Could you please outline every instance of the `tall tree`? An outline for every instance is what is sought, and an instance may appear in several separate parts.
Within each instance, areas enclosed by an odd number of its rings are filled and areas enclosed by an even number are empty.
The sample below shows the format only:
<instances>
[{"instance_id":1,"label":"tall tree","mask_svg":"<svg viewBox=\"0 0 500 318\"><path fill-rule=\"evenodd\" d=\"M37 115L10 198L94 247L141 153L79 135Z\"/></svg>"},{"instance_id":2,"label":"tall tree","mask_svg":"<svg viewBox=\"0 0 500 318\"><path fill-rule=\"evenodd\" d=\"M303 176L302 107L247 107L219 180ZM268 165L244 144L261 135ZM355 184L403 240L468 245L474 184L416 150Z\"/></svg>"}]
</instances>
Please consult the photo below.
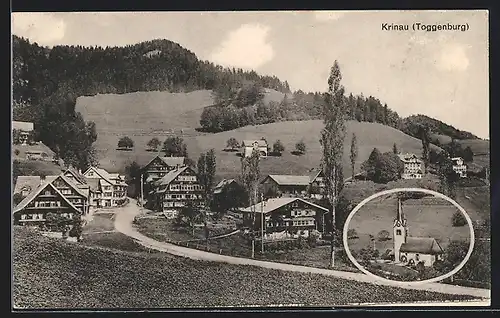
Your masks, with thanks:
<instances>
[{"instance_id":1,"label":"tall tree","mask_svg":"<svg viewBox=\"0 0 500 318\"><path fill-rule=\"evenodd\" d=\"M344 88L341 84L342 77L339 65L336 60L330 71L330 75L328 81L329 88L324 109L324 122L325 126L321 133L321 143L323 150L322 163L322 167L325 178L326 191L331 210L332 233L331 244L331 253L330 266L333 267L335 263L335 235L336 229L335 224L335 209L338 199L339 182L343 181L338 179L339 175L339 171L342 167L343 146L346 132L345 115Z\"/></svg>"},{"instance_id":2,"label":"tall tree","mask_svg":"<svg viewBox=\"0 0 500 318\"><path fill-rule=\"evenodd\" d=\"M353 132L352 136L350 152L350 156L352 175L352 181L354 181L355 175L355 163L357 159L358 155L358 150L356 134L354 133Z\"/></svg>"},{"instance_id":3,"label":"tall tree","mask_svg":"<svg viewBox=\"0 0 500 318\"><path fill-rule=\"evenodd\" d=\"M241 178L245 189L248 194L250 206L252 207L251 215L252 251L251 257L253 258L255 255L255 227L256 215L255 206L258 201L258 187L260 176L260 155L258 151L254 149L250 157L246 157L242 158L242 174Z\"/></svg>"},{"instance_id":4,"label":"tall tree","mask_svg":"<svg viewBox=\"0 0 500 318\"><path fill-rule=\"evenodd\" d=\"M400 152L399 151L397 147L396 143L394 143L393 146L393 154L397 154L396 155Z\"/></svg>"},{"instance_id":5,"label":"tall tree","mask_svg":"<svg viewBox=\"0 0 500 318\"><path fill-rule=\"evenodd\" d=\"M155 137L148 141L147 146L148 146L150 150L152 150L156 151L161 144L160 140L156 137Z\"/></svg>"},{"instance_id":6,"label":"tall tree","mask_svg":"<svg viewBox=\"0 0 500 318\"><path fill-rule=\"evenodd\" d=\"M422 157L424 165L424 173L427 173L429 166L429 162L430 142L430 132L428 127L420 124L419 129L419 134L422 144Z\"/></svg>"},{"instance_id":7,"label":"tall tree","mask_svg":"<svg viewBox=\"0 0 500 318\"><path fill-rule=\"evenodd\" d=\"M163 152L164 150L166 156L170 156L187 157L187 146L184 142L183 138L176 136L174 137L168 137L165 141L163 147Z\"/></svg>"},{"instance_id":8,"label":"tall tree","mask_svg":"<svg viewBox=\"0 0 500 318\"><path fill-rule=\"evenodd\" d=\"M211 206L212 196L212 191L214 184L216 169L216 158L214 149L210 149L207 153L202 153L199 158L197 166L198 174L199 181L202 186L205 193L205 207Z\"/></svg>"}]
</instances>

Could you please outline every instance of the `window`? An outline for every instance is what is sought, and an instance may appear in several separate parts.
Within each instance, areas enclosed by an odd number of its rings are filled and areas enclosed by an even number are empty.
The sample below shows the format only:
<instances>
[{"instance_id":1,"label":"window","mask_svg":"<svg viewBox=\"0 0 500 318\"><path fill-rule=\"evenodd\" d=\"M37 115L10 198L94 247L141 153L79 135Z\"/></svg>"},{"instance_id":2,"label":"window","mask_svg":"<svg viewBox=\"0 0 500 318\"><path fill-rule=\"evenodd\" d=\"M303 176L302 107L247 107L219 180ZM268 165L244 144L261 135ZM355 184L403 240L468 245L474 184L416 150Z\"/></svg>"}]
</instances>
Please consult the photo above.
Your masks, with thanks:
<instances>
[{"instance_id":1,"label":"window","mask_svg":"<svg viewBox=\"0 0 500 318\"><path fill-rule=\"evenodd\" d=\"M401 230L399 229L396 230L396 235L401 235Z\"/></svg>"},{"instance_id":2,"label":"window","mask_svg":"<svg viewBox=\"0 0 500 318\"><path fill-rule=\"evenodd\" d=\"M44 195L51 195L51 191L50 190L46 190L44 193Z\"/></svg>"},{"instance_id":3,"label":"window","mask_svg":"<svg viewBox=\"0 0 500 318\"><path fill-rule=\"evenodd\" d=\"M22 214L21 216L21 220L25 220L27 216L26 214Z\"/></svg>"},{"instance_id":4,"label":"window","mask_svg":"<svg viewBox=\"0 0 500 318\"><path fill-rule=\"evenodd\" d=\"M292 203L292 207L298 207L299 205L297 201L296 201Z\"/></svg>"}]
</instances>

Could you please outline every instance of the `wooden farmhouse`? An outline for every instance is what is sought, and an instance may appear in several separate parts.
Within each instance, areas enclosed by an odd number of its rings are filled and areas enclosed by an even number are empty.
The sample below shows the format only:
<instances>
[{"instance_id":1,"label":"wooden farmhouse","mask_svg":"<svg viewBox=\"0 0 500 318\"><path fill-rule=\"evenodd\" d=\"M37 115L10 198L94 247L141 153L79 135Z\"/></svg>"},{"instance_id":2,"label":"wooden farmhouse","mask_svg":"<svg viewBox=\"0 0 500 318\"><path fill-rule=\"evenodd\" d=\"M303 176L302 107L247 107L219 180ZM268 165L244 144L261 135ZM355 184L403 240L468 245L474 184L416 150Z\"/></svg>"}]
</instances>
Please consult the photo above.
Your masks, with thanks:
<instances>
[{"instance_id":1,"label":"wooden farmhouse","mask_svg":"<svg viewBox=\"0 0 500 318\"><path fill-rule=\"evenodd\" d=\"M161 178L153 183L153 187L151 191L152 203L152 208L159 212L163 212L167 218L175 218L183 207L190 203L196 206L201 206L204 201L204 193L203 188L199 183L197 174L193 169L187 166L183 166L170 171Z\"/></svg>"},{"instance_id":2,"label":"wooden farmhouse","mask_svg":"<svg viewBox=\"0 0 500 318\"><path fill-rule=\"evenodd\" d=\"M82 174L93 191L92 201L92 205L98 207L114 207L119 206L126 202L128 185L125 182L125 177L116 173L110 173L103 169L95 167L91 167Z\"/></svg>"},{"instance_id":3,"label":"wooden farmhouse","mask_svg":"<svg viewBox=\"0 0 500 318\"><path fill-rule=\"evenodd\" d=\"M15 207L13 211L14 217L14 224L37 226L45 224L46 218L48 213L54 213L70 219L86 215L89 211L89 200L90 194L88 188L80 187L63 174L56 176L48 176L44 178L31 176L27 179L26 176L20 176L15 188L15 193L19 193L25 197Z\"/></svg>"},{"instance_id":4,"label":"wooden farmhouse","mask_svg":"<svg viewBox=\"0 0 500 318\"><path fill-rule=\"evenodd\" d=\"M264 239L282 239L304 237L308 237L312 230L317 230L323 233L324 225L324 215L328 213L328 209L300 198L295 198L288 197L284 198L273 198L262 201L252 206L240 210L245 225L250 228L260 233L263 222L264 230ZM256 212L256 218L255 224L252 224L252 213Z\"/></svg>"},{"instance_id":5,"label":"wooden farmhouse","mask_svg":"<svg viewBox=\"0 0 500 318\"><path fill-rule=\"evenodd\" d=\"M291 196L296 197L309 197L317 199L321 199L323 197L325 189L325 185L322 171L318 170L314 170L308 175L269 175L261 181L264 194L268 197L287 197Z\"/></svg>"}]
</instances>

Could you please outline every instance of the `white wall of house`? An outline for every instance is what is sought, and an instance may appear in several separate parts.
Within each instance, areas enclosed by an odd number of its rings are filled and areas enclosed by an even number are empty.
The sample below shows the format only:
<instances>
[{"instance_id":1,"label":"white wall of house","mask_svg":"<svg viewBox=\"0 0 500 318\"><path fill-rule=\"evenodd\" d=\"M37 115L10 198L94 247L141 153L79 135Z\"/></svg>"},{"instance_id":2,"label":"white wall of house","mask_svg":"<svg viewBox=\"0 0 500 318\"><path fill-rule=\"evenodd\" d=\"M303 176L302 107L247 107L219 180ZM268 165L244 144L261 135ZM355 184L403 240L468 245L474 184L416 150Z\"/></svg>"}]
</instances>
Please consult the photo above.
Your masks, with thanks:
<instances>
[{"instance_id":1,"label":"white wall of house","mask_svg":"<svg viewBox=\"0 0 500 318\"><path fill-rule=\"evenodd\" d=\"M421 261L423 261L425 266L429 267L433 265L436 260L436 256L434 255L417 253L409 252L401 252L401 259L403 256L407 258L406 263L410 262L410 259L414 261L415 265L419 263Z\"/></svg>"}]
</instances>

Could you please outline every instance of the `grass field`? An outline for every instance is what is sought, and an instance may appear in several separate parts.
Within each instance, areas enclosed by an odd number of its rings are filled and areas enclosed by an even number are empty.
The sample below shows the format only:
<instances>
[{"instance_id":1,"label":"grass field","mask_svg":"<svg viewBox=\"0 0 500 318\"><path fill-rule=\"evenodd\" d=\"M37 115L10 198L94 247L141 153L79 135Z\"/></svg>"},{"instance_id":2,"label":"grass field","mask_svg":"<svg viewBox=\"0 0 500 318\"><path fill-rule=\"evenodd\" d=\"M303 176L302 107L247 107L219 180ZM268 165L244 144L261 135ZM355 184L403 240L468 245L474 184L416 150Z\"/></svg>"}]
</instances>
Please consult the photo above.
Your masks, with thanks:
<instances>
[{"instance_id":1,"label":"grass field","mask_svg":"<svg viewBox=\"0 0 500 318\"><path fill-rule=\"evenodd\" d=\"M165 308L248 305L300 304L307 306L325 306L344 305L350 303L435 301L469 299L473 297L402 289L357 282L313 274L294 273L260 268L189 260L160 253L125 252L93 247L87 247L41 236L26 229L15 227L13 253L13 300L15 308Z\"/></svg>"},{"instance_id":2,"label":"grass field","mask_svg":"<svg viewBox=\"0 0 500 318\"><path fill-rule=\"evenodd\" d=\"M458 209L446 201L435 197L428 197L416 200L406 200L403 204L403 210L408 223L409 231L409 236L424 237L434 237L445 250L451 240L469 241L470 237L469 228L467 225L459 227L452 227L452 216ZM349 229L355 229L361 239L350 241L349 248L354 251L369 246L370 242L368 235L372 235L376 238L378 233L383 230L387 230L392 238L393 226L393 221L396 215L397 209L397 199L392 197L383 200L378 198L364 205L353 217L349 225ZM377 248L381 253L392 246L391 242L379 242Z\"/></svg>"},{"instance_id":3,"label":"grass field","mask_svg":"<svg viewBox=\"0 0 500 318\"><path fill-rule=\"evenodd\" d=\"M323 124L321 120L314 120L295 122L281 122L263 125L243 127L235 130L213 134L200 133L195 130L199 125L200 116L204 107L212 104L211 91L204 90L189 93L141 92L120 95L110 94L78 98L76 108L85 118L96 122L98 137L96 144L100 155L100 163L102 167L111 171L123 171L126 164L135 161L142 165L146 164L156 154L146 151L146 143L155 136L164 141L171 132L182 136L187 143L189 156L196 160L201 152L205 152L212 148L216 150L219 177L233 177L240 173L240 162L235 153L223 151L229 138L234 137L239 141L250 139L265 137L271 145L278 139L282 141L286 149L282 157L270 157L262 161L261 170L263 175L271 173L290 174L305 173L311 168L315 168L319 165L321 157L320 134ZM421 141L393 128L374 123L352 121L348 123L345 145L344 174L350 174L349 151L352 133L356 133L359 147L359 154L356 168L358 172L361 163L366 160L375 146L382 152L391 151L394 143L404 152L421 153ZM136 142L133 151L116 151L118 139L125 134ZM302 156L291 155L296 143L302 139L306 142L307 152ZM265 95L265 101L278 101L283 98L283 94L268 89Z\"/></svg>"},{"instance_id":4,"label":"grass field","mask_svg":"<svg viewBox=\"0 0 500 318\"><path fill-rule=\"evenodd\" d=\"M92 219L89 223L84 226L83 230L83 234L89 234L97 232L110 231L114 231L114 213L99 213L93 215Z\"/></svg>"}]
</instances>

